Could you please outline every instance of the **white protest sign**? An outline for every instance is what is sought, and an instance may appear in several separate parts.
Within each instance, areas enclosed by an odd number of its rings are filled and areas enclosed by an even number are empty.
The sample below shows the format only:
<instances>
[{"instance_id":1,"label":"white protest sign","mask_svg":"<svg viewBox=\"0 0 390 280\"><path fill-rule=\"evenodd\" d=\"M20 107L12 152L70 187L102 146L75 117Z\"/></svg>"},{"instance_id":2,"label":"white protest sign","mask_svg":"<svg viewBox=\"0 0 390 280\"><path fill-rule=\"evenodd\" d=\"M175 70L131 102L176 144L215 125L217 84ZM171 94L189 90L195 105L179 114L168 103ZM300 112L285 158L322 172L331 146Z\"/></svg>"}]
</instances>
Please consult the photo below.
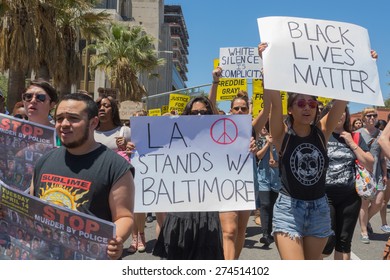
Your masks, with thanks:
<instances>
[{"instance_id":1,"label":"white protest sign","mask_svg":"<svg viewBox=\"0 0 390 280\"><path fill-rule=\"evenodd\" d=\"M262 62L258 52L257 48L253 47L230 47L228 48L220 48L219 65L222 69L222 74L221 72L223 78L238 78L240 79L245 78L254 79L258 79L262 78L261 71L262 66Z\"/></svg>"},{"instance_id":2,"label":"white protest sign","mask_svg":"<svg viewBox=\"0 0 390 280\"><path fill-rule=\"evenodd\" d=\"M380 86L376 61L371 57L369 37L367 30L359 26L347 23L312 19L285 17L267 17L258 19L258 24L261 42L268 42L268 47L263 54L263 61L265 77L265 86L269 89L289 91L362 103L382 106L384 104Z\"/></svg>"},{"instance_id":3,"label":"white protest sign","mask_svg":"<svg viewBox=\"0 0 390 280\"><path fill-rule=\"evenodd\" d=\"M248 151L252 129L250 115L222 116L218 115L202 116L146 117L139 118L131 117L132 131L132 140L135 144L136 151L131 161L135 168L135 212L166 212L246 210L255 209L253 165L253 155Z\"/></svg>"}]
</instances>

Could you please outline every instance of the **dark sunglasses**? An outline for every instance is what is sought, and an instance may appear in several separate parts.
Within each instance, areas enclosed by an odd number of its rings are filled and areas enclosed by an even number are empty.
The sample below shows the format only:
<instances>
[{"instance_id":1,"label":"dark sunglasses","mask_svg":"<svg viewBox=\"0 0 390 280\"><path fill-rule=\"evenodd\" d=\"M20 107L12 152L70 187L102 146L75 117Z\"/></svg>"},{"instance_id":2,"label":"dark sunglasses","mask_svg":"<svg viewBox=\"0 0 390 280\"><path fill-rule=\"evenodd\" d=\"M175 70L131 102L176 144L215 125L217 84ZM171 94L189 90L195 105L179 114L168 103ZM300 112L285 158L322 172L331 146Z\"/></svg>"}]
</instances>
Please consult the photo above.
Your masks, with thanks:
<instances>
[{"instance_id":1,"label":"dark sunglasses","mask_svg":"<svg viewBox=\"0 0 390 280\"><path fill-rule=\"evenodd\" d=\"M28 117L25 115L17 114L13 116L16 118L23 119L25 120L28 120Z\"/></svg>"},{"instance_id":2,"label":"dark sunglasses","mask_svg":"<svg viewBox=\"0 0 390 280\"><path fill-rule=\"evenodd\" d=\"M231 108L236 111L237 111L241 110L243 112L247 112L248 110L248 108L247 107L243 107L238 106Z\"/></svg>"},{"instance_id":3,"label":"dark sunglasses","mask_svg":"<svg viewBox=\"0 0 390 280\"><path fill-rule=\"evenodd\" d=\"M192 115L204 115L208 114L208 111L206 110L193 110L189 113Z\"/></svg>"},{"instance_id":4,"label":"dark sunglasses","mask_svg":"<svg viewBox=\"0 0 390 280\"><path fill-rule=\"evenodd\" d=\"M36 94L28 93L24 93L22 96L23 101L30 102L33 98L35 95L36 100L43 103L43 101L44 103L47 97L45 94Z\"/></svg>"},{"instance_id":5,"label":"dark sunglasses","mask_svg":"<svg viewBox=\"0 0 390 280\"><path fill-rule=\"evenodd\" d=\"M378 115L376 114L369 114L365 115L367 118L377 118Z\"/></svg>"},{"instance_id":6,"label":"dark sunglasses","mask_svg":"<svg viewBox=\"0 0 390 280\"><path fill-rule=\"evenodd\" d=\"M318 102L314 100L310 100L306 101L305 99L301 99L295 102L298 107L301 108L305 108L307 104L312 109L316 108L318 104Z\"/></svg>"}]
</instances>

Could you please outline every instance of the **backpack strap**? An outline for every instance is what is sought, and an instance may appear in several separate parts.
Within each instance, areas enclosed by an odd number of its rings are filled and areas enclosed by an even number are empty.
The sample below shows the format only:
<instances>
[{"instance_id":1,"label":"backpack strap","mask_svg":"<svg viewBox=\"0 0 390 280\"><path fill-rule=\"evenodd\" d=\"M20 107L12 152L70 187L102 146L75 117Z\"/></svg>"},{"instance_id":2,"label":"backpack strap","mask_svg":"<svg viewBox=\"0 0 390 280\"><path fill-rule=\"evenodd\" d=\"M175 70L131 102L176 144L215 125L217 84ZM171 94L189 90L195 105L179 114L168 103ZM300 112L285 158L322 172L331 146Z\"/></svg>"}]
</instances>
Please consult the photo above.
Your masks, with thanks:
<instances>
[{"instance_id":1,"label":"backpack strap","mask_svg":"<svg viewBox=\"0 0 390 280\"><path fill-rule=\"evenodd\" d=\"M283 155L284 154L286 149L292 133L293 133L290 128L289 128L287 132L287 137L284 137L282 144L281 150L279 152L279 159L281 159Z\"/></svg>"}]
</instances>

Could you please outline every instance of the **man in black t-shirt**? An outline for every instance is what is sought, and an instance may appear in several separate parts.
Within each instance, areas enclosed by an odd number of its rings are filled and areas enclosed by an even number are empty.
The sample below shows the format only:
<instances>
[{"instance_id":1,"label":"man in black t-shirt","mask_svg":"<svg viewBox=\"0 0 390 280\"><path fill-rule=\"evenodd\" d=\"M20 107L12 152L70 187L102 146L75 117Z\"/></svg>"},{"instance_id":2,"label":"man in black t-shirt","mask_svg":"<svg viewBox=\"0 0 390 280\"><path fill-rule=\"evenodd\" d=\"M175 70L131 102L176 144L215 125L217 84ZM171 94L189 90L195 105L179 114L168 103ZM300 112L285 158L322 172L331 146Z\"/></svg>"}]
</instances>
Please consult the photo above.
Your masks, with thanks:
<instances>
[{"instance_id":1,"label":"man in black t-shirt","mask_svg":"<svg viewBox=\"0 0 390 280\"><path fill-rule=\"evenodd\" d=\"M107 249L109 259L119 259L122 254L124 241L129 237L133 223L134 189L134 183L133 179L134 169L128 162L105 146L95 141L94 136L94 131L99 122L98 115L98 109L93 99L84 94L77 93L65 95L56 108L55 117L55 127L62 146L43 155L38 161L35 166L33 179L30 190L31 194L44 200L113 222L116 226L116 238L109 241Z\"/></svg>"}]
</instances>

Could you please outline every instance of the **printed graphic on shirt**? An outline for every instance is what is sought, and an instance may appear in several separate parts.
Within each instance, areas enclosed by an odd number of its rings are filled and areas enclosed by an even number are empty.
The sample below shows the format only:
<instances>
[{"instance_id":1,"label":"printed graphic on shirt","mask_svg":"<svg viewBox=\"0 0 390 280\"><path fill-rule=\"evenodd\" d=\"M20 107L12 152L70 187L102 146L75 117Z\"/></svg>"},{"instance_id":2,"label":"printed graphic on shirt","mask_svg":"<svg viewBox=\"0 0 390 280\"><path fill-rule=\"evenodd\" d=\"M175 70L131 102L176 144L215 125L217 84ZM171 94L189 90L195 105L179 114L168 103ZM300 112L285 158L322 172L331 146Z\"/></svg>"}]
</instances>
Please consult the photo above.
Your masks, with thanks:
<instances>
[{"instance_id":1,"label":"printed graphic on shirt","mask_svg":"<svg viewBox=\"0 0 390 280\"><path fill-rule=\"evenodd\" d=\"M40 190L39 197L44 200L48 201L54 204L62 206L76 211L78 207L83 204L88 203L88 200L84 198L89 191L91 184L91 182L79 179L66 177L50 174L43 174L41 178L41 183L46 183L46 187L41 187Z\"/></svg>"},{"instance_id":2,"label":"printed graphic on shirt","mask_svg":"<svg viewBox=\"0 0 390 280\"><path fill-rule=\"evenodd\" d=\"M294 149L293 153L291 154L290 161L291 170L294 176L302 185L307 186L313 185L319 181L323 172L325 164L325 158L317 147L309 143L302 143Z\"/></svg>"}]
</instances>

